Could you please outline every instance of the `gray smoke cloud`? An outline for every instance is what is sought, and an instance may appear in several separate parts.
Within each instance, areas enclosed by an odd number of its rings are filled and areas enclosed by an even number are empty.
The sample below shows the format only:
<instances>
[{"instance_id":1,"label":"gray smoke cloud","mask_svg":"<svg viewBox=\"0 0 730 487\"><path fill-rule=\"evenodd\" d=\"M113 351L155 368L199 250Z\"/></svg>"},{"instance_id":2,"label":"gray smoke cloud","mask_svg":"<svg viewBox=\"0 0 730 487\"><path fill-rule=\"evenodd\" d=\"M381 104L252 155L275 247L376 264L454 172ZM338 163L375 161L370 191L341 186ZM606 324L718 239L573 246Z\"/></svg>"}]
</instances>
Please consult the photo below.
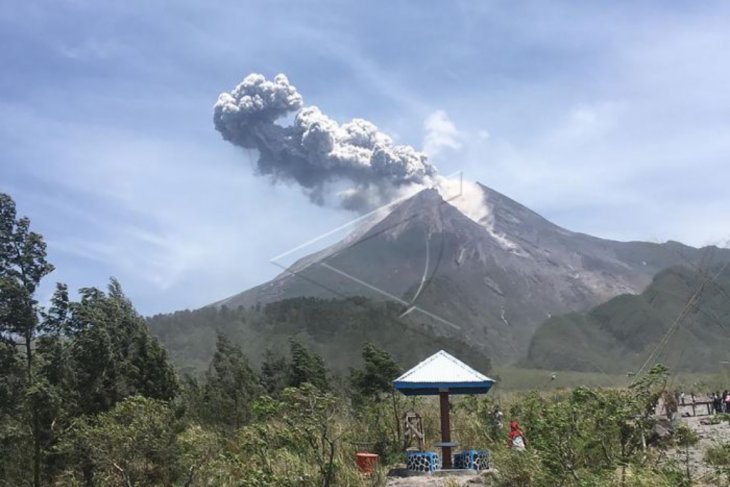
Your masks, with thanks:
<instances>
[{"instance_id":1,"label":"gray smoke cloud","mask_svg":"<svg viewBox=\"0 0 730 487\"><path fill-rule=\"evenodd\" d=\"M406 188L432 185L437 177L436 167L428 163L426 155L407 145L394 145L393 140L368 120L356 119L340 125L315 106L305 106L301 95L282 73L270 81L260 74L249 74L233 91L221 93L214 107L214 124L225 140L247 149L256 149L259 153L257 168L262 175L269 175L276 181L294 181L302 187L314 203L323 204L337 183L350 183L351 187L338 193L341 206L352 210L363 211L389 201ZM276 122L295 113L291 125L283 126Z\"/></svg>"}]
</instances>

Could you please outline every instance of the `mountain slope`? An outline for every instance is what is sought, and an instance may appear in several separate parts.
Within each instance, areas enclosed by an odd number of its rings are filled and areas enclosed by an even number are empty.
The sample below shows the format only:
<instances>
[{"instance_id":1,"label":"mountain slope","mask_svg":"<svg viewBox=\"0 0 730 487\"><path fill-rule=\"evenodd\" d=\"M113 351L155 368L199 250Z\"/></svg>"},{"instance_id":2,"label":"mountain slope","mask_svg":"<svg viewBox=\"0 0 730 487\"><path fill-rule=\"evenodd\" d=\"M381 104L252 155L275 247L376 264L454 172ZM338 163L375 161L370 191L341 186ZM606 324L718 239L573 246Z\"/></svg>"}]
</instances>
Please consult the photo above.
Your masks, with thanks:
<instances>
[{"instance_id":1,"label":"mountain slope","mask_svg":"<svg viewBox=\"0 0 730 487\"><path fill-rule=\"evenodd\" d=\"M409 322L445 337L462 337L498 361L513 360L524 355L534 330L549 316L575 311L584 311L619 294L642 292L659 270L678 264L696 265L730 259L730 252L714 248L696 249L677 243L615 242L565 230L496 191L479 185L480 196L487 209L486 216L475 222L456 207L458 200L447 202L434 190L425 190L398 205L382 220L339 244L302 259L272 281L217 303L232 308L253 306L301 296L329 298L355 296L399 302Z\"/></svg>"},{"instance_id":2,"label":"mountain slope","mask_svg":"<svg viewBox=\"0 0 730 487\"><path fill-rule=\"evenodd\" d=\"M240 346L254 364L259 365L267 348L282 356L286 355L292 337L302 342L321 355L332 370L342 375L358 365L363 343L370 342L389 352L400 365L407 366L417 362L443 348L461 357L479 370L488 371L491 367L490 361L476 348L462 340L434 336L399 319L400 310L390 302L372 302L363 298L355 297L343 299L296 298L277 302L259 308L233 310L226 307L209 307L194 311L184 311L148 318L150 328L168 350L173 360L179 367L200 371L206 368L214 352L217 333L223 333Z\"/></svg>"},{"instance_id":3,"label":"mountain slope","mask_svg":"<svg viewBox=\"0 0 730 487\"><path fill-rule=\"evenodd\" d=\"M686 371L717 371L720 362L727 359L730 348L730 298L726 290L730 290L730 267L723 266L702 272L684 267L674 267L659 273L648 288L639 295L624 295L616 297L584 314L576 313L553 317L540 326L531 341L528 351L527 364L535 367L562 370L613 372L636 371L654 353L650 363L662 362L674 369ZM661 346L662 340L666 335L666 345Z\"/></svg>"}]
</instances>

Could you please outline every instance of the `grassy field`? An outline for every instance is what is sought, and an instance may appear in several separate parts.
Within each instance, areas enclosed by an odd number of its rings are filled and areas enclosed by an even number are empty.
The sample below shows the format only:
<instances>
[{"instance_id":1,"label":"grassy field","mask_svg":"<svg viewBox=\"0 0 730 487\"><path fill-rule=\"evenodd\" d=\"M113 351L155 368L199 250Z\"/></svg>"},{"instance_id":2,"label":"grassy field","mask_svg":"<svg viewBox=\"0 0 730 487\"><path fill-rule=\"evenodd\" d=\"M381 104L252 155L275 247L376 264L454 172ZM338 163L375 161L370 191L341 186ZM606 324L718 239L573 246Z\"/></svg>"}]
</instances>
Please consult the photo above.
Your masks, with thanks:
<instances>
[{"instance_id":1,"label":"grassy field","mask_svg":"<svg viewBox=\"0 0 730 487\"><path fill-rule=\"evenodd\" d=\"M491 376L498 381L494 387L492 393L524 391L531 390L550 390L583 386L590 387L625 387L631 384L633 377L629 377L623 374L606 374L590 372L556 371L510 367L496 367ZM682 373L672 376L670 380L670 387L682 390L703 393L711 391L720 391L730 388L730 369L713 373Z\"/></svg>"}]
</instances>

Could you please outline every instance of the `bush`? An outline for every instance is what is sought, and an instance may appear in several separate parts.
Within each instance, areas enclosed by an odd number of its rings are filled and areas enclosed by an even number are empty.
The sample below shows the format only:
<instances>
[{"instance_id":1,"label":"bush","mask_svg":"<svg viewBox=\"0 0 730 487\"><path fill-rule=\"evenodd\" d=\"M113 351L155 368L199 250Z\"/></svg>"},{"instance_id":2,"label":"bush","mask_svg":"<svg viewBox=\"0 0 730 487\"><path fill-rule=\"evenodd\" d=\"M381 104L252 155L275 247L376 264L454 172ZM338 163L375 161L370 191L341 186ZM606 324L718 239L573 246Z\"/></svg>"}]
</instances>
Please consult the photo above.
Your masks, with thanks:
<instances>
[{"instance_id":1,"label":"bush","mask_svg":"<svg viewBox=\"0 0 730 487\"><path fill-rule=\"evenodd\" d=\"M681 423L677 428L674 435L674 440L677 445L682 447L693 446L699 442L699 437L697 433L686 425Z\"/></svg>"},{"instance_id":2,"label":"bush","mask_svg":"<svg viewBox=\"0 0 730 487\"><path fill-rule=\"evenodd\" d=\"M704 459L708 464L719 467L730 467L730 443L721 443L706 449Z\"/></svg>"}]
</instances>

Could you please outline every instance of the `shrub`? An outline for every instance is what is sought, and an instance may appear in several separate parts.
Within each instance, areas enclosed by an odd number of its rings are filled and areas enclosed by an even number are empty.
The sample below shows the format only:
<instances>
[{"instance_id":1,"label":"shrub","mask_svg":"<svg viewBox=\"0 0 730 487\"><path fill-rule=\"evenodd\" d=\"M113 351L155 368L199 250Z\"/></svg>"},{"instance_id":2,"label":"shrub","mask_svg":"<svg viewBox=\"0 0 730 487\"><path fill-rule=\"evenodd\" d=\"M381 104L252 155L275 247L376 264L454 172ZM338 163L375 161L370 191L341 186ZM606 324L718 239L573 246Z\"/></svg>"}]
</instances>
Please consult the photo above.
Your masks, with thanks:
<instances>
[{"instance_id":1,"label":"shrub","mask_svg":"<svg viewBox=\"0 0 730 487\"><path fill-rule=\"evenodd\" d=\"M730 443L720 443L706 449L704 457L705 460L708 464L719 467L730 467Z\"/></svg>"}]
</instances>

